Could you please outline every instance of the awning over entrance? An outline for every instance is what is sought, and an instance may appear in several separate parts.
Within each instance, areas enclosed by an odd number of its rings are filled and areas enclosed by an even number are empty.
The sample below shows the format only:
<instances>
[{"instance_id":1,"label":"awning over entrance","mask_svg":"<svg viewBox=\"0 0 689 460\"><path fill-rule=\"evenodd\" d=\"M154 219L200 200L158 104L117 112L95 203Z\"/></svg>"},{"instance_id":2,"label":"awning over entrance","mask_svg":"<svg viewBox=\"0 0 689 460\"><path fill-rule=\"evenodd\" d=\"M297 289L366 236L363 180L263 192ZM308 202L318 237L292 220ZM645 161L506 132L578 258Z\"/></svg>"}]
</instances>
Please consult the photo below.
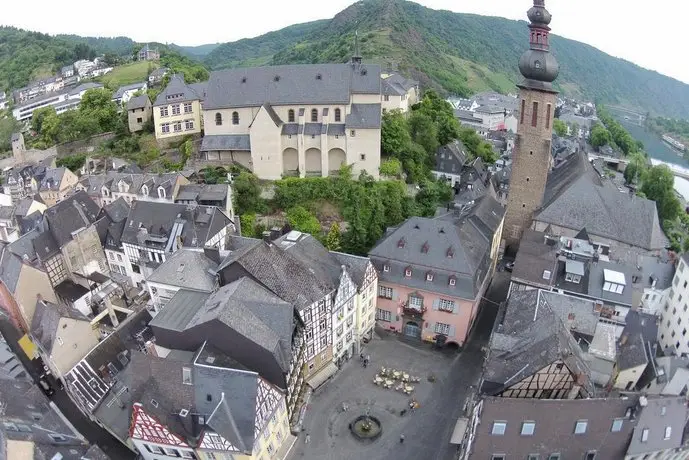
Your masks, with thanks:
<instances>
[{"instance_id":1,"label":"awning over entrance","mask_svg":"<svg viewBox=\"0 0 689 460\"><path fill-rule=\"evenodd\" d=\"M463 442L467 427L468 423L468 419L464 417L460 417L456 423L450 442L452 444L459 445Z\"/></svg>"},{"instance_id":2,"label":"awning over entrance","mask_svg":"<svg viewBox=\"0 0 689 460\"><path fill-rule=\"evenodd\" d=\"M34 344L26 333L18 342L21 348L27 356L28 358L34 360L37 356L37 348L35 344Z\"/></svg>"},{"instance_id":3,"label":"awning over entrance","mask_svg":"<svg viewBox=\"0 0 689 460\"><path fill-rule=\"evenodd\" d=\"M335 364L331 362L322 369L312 376L307 379L307 383L311 388L315 390L329 379L333 375L337 372L338 368Z\"/></svg>"}]
</instances>

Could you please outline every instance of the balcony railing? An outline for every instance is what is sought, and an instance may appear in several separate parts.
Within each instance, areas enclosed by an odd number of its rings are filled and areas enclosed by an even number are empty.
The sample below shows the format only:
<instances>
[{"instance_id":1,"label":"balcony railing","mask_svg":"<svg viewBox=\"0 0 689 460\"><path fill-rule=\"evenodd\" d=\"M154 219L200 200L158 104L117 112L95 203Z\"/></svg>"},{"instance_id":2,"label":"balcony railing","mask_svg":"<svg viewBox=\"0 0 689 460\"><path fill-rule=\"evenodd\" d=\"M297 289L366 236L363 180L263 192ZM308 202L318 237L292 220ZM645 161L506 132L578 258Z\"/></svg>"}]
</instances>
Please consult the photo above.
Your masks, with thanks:
<instances>
[{"instance_id":1,"label":"balcony railing","mask_svg":"<svg viewBox=\"0 0 689 460\"><path fill-rule=\"evenodd\" d=\"M423 306L419 307L411 306L407 303L405 302L402 306L402 311L403 315L410 316L422 317L424 315L427 310L427 308Z\"/></svg>"}]
</instances>

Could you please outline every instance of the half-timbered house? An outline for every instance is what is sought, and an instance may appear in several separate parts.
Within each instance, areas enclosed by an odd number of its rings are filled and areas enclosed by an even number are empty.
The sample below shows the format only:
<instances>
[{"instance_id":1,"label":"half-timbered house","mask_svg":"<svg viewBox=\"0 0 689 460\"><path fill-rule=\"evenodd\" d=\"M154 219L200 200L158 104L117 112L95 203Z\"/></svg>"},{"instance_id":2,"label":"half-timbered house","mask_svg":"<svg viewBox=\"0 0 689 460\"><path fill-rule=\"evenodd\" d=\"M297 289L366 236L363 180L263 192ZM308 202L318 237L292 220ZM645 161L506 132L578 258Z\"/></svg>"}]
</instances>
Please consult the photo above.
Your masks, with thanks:
<instances>
[{"instance_id":1,"label":"half-timbered house","mask_svg":"<svg viewBox=\"0 0 689 460\"><path fill-rule=\"evenodd\" d=\"M491 338L489 355L481 384L481 392L490 395L517 398L560 399L573 399L592 395L594 391L590 370L585 359L584 354L565 321L572 317L568 313L563 322L562 312L551 306L553 299L546 299L539 290L513 292L503 316Z\"/></svg>"},{"instance_id":2,"label":"half-timbered house","mask_svg":"<svg viewBox=\"0 0 689 460\"><path fill-rule=\"evenodd\" d=\"M131 280L137 284L142 284L147 277L176 250L182 247L192 248L215 247L223 250L227 235L236 232L236 227L229 217L215 207L144 201L132 201L130 212L121 237L126 262L131 268Z\"/></svg>"}]
</instances>

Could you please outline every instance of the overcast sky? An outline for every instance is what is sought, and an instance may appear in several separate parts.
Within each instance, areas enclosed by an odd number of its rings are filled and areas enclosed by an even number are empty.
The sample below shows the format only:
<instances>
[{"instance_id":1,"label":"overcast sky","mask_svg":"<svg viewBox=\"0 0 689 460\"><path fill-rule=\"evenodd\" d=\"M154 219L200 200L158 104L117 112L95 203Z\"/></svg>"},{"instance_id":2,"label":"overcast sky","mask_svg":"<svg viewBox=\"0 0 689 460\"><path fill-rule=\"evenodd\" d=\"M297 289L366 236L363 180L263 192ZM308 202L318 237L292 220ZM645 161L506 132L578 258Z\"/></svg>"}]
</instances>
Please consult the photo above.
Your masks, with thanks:
<instances>
[{"instance_id":1,"label":"overcast sky","mask_svg":"<svg viewBox=\"0 0 689 460\"><path fill-rule=\"evenodd\" d=\"M110 11L101 11L105 4L86 0L62 0L57 7L54 0L32 0L27 14L27 4L17 1L3 1L0 23L52 34L61 33L95 36L128 36L139 42L147 41L172 42L183 45L193 45L231 41L255 36L296 23L331 17L351 4L353 0L251 0L247 1L207 0L160 0L156 1L124 0L108 3ZM553 15L552 26L554 33L590 44L606 52L689 83L689 60L685 59L686 30L689 13L689 0L655 0L651 3L639 0L547 0L546 5ZM417 0L422 4L432 8L525 20L531 0Z\"/></svg>"}]
</instances>

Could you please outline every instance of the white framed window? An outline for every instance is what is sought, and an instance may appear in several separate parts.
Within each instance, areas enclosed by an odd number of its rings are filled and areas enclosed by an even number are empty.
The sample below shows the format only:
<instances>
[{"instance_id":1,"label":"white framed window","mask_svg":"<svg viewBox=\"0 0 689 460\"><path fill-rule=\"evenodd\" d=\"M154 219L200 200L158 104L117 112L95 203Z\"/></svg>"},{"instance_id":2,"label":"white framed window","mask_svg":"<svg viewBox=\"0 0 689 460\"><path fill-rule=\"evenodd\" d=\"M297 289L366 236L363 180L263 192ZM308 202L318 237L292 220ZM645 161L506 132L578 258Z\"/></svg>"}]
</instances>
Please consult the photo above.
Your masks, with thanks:
<instances>
[{"instance_id":1,"label":"white framed window","mask_svg":"<svg viewBox=\"0 0 689 460\"><path fill-rule=\"evenodd\" d=\"M506 431L506 428L507 422L503 421L497 421L493 423L493 424L491 432L492 435L504 435Z\"/></svg>"},{"instance_id":2,"label":"white framed window","mask_svg":"<svg viewBox=\"0 0 689 460\"><path fill-rule=\"evenodd\" d=\"M356 135L356 131L354 130L350 130L350 137L355 137Z\"/></svg>"},{"instance_id":3,"label":"white framed window","mask_svg":"<svg viewBox=\"0 0 689 460\"><path fill-rule=\"evenodd\" d=\"M176 132L180 132L182 131L182 127L181 122L175 122L173 126L173 131Z\"/></svg>"},{"instance_id":4,"label":"white framed window","mask_svg":"<svg viewBox=\"0 0 689 460\"><path fill-rule=\"evenodd\" d=\"M433 281L433 274L430 272L429 271L426 275L426 280L429 281Z\"/></svg>"},{"instance_id":5,"label":"white framed window","mask_svg":"<svg viewBox=\"0 0 689 460\"><path fill-rule=\"evenodd\" d=\"M409 306L416 309L420 309L419 310L423 308L423 299L419 297L414 296L410 296L408 300L409 300Z\"/></svg>"},{"instance_id":6,"label":"white framed window","mask_svg":"<svg viewBox=\"0 0 689 460\"><path fill-rule=\"evenodd\" d=\"M575 425L574 434L585 434L587 430L588 421L586 420L578 420Z\"/></svg>"},{"instance_id":7,"label":"white framed window","mask_svg":"<svg viewBox=\"0 0 689 460\"><path fill-rule=\"evenodd\" d=\"M185 114L192 113L192 103L184 103L184 112Z\"/></svg>"},{"instance_id":8,"label":"white framed window","mask_svg":"<svg viewBox=\"0 0 689 460\"><path fill-rule=\"evenodd\" d=\"M161 107L159 111L161 117L165 117L169 116L168 107L166 106L162 107Z\"/></svg>"},{"instance_id":9,"label":"white framed window","mask_svg":"<svg viewBox=\"0 0 689 460\"><path fill-rule=\"evenodd\" d=\"M185 123L185 129L188 130L193 130L194 128L194 121L192 120L186 120Z\"/></svg>"},{"instance_id":10,"label":"white framed window","mask_svg":"<svg viewBox=\"0 0 689 460\"><path fill-rule=\"evenodd\" d=\"M183 367L182 370L182 380L183 384L188 385L192 385L192 375L191 368L187 367Z\"/></svg>"},{"instance_id":11,"label":"white framed window","mask_svg":"<svg viewBox=\"0 0 689 460\"><path fill-rule=\"evenodd\" d=\"M161 126L161 132L164 133L169 133L170 131L170 124L168 123L163 123Z\"/></svg>"},{"instance_id":12,"label":"white framed window","mask_svg":"<svg viewBox=\"0 0 689 460\"><path fill-rule=\"evenodd\" d=\"M543 273L542 278L545 280L550 280L552 274L550 270L544 270Z\"/></svg>"},{"instance_id":13,"label":"white framed window","mask_svg":"<svg viewBox=\"0 0 689 460\"><path fill-rule=\"evenodd\" d=\"M450 335L450 330L451 326L449 324L441 323L436 323L434 329L435 333L440 334L446 335Z\"/></svg>"},{"instance_id":14,"label":"white framed window","mask_svg":"<svg viewBox=\"0 0 689 460\"><path fill-rule=\"evenodd\" d=\"M611 432L619 432L622 430L623 424L623 419L619 418L614 420L613 421L611 429Z\"/></svg>"},{"instance_id":15,"label":"white framed window","mask_svg":"<svg viewBox=\"0 0 689 460\"><path fill-rule=\"evenodd\" d=\"M376 320L384 321L386 322L390 322L391 320L392 315L390 311L385 310L381 309L376 309Z\"/></svg>"},{"instance_id":16,"label":"white framed window","mask_svg":"<svg viewBox=\"0 0 689 460\"><path fill-rule=\"evenodd\" d=\"M410 269L405 269L405 276L407 277L411 277L412 275L412 270Z\"/></svg>"},{"instance_id":17,"label":"white framed window","mask_svg":"<svg viewBox=\"0 0 689 460\"><path fill-rule=\"evenodd\" d=\"M454 312L455 308L455 302L451 300L445 299L439 299L438 304L438 308L443 311L450 312Z\"/></svg>"},{"instance_id":18,"label":"white framed window","mask_svg":"<svg viewBox=\"0 0 689 460\"><path fill-rule=\"evenodd\" d=\"M565 279L567 280L565 281L571 282L577 284L579 284L581 280L581 276L580 275L576 275L571 273L567 273Z\"/></svg>"},{"instance_id":19,"label":"white framed window","mask_svg":"<svg viewBox=\"0 0 689 460\"><path fill-rule=\"evenodd\" d=\"M384 101L389 101L389 95L384 95Z\"/></svg>"},{"instance_id":20,"label":"white framed window","mask_svg":"<svg viewBox=\"0 0 689 460\"><path fill-rule=\"evenodd\" d=\"M531 436L534 434L536 425L534 421L525 421L522 423L521 434L523 436Z\"/></svg>"},{"instance_id":21,"label":"white framed window","mask_svg":"<svg viewBox=\"0 0 689 460\"><path fill-rule=\"evenodd\" d=\"M672 432L672 428L671 426L667 426L665 429L664 434L664 439L667 440L671 438Z\"/></svg>"},{"instance_id":22,"label":"white framed window","mask_svg":"<svg viewBox=\"0 0 689 460\"><path fill-rule=\"evenodd\" d=\"M392 299L393 297L393 289L385 286L379 285L379 297L387 298L388 299Z\"/></svg>"},{"instance_id":23,"label":"white framed window","mask_svg":"<svg viewBox=\"0 0 689 460\"><path fill-rule=\"evenodd\" d=\"M171 106L172 108L172 115L178 115L181 113L180 106L179 104L175 104Z\"/></svg>"},{"instance_id":24,"label":"white framed window","mask_svg":"<svg viewBox=\"0 0 689 460\"><path fill-rule=\"evenodd\" d=\"M390 266L386 264L384 264L383 267L383 271L385 272L389 272L390 270Z\"/></svg>"},{"instance_id":25,"label":"white framed window","mask_svg":"<svg viewBox=\"0 0 689 460\"><path fill-rule=\"evenodd\" d=\"M644 428L641 434L641 442L645 442L644 443L648 441L649 434L649 430L648 428Z\"/></svg>"},{"instance_id":26,"label":"white framed window","mask_svg":"<svg viewBox=\"0 0 689 460\"><path fill-rule=\"evenodd\" d=\"M452 276L449 280L449 285L451 286L455 286L456 284L456 279L453 277Z\"/></svg>"}]
</instances>

